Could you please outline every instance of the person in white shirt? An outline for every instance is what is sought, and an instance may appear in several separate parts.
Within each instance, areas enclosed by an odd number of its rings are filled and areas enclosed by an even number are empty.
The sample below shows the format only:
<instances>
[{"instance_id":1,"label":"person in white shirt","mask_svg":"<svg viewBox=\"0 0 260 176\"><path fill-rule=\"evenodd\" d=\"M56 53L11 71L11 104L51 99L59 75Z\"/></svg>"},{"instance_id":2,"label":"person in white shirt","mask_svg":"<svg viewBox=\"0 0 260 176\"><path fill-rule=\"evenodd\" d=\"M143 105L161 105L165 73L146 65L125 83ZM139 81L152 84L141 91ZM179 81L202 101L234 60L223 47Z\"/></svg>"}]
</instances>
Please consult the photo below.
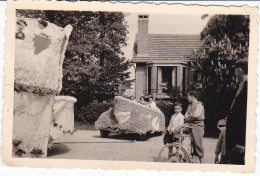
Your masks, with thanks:
<instances>
[{"instance_id":1,"label":"person in white shirt","mask_svg":"<svg viewBox=\"0 0 260 176\"><path fill-rule=\"evenodd\" d=\"M182 113L181 114L182 108L182 104L178 102L177 101L174 105L174 108L175 114L172 115L170 121L169 125L166 130L166 132L164 138L164 144L170 143L174 142L175 137L176 139L175 135L180 128L181 128L184 123L184 117ZM173 153L173 147L169 147L169 150L168 157L172 157L171 156Z\"/></svg>"},{"instance_id":2,"label":"person in white shirt","mask_svg":"<svg viewBox=\"0 0 260 176\"><path fill-rule=\"evenodd\" d=\"M156 103L154 102L152 97L149 98L148 107L154 110L158 109L157 108Z\"/></svg>"}]
</instances>

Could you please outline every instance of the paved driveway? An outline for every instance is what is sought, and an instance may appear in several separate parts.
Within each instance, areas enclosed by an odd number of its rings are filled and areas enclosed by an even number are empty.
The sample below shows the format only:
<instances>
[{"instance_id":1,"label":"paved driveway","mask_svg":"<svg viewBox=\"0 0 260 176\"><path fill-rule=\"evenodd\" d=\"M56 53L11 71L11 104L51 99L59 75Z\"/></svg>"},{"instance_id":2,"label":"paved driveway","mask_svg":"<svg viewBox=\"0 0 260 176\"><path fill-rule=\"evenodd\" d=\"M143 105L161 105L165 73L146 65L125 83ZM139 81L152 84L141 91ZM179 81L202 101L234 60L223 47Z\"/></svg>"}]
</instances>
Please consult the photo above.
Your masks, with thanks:
<instances>
[{"instance_id":1,"label":"paved driveway","mask_svg":"<svg viewBox=\"0 0 260 176\"><path fill-rule=\"evenodd\" d=\"M145 161L152 162L158 154L160 150L163 146L162 139L163 141L163 135L158 136L153 135L146 141L136 141L131 135L123 134L110 134L108 138L101 138L98 131L82 130L78 131L72 135L55 141L56 143L51 151L49 151L48 156L49 158L68 159L75 159L98 160L107 160L130 161ZM205 162L209 163L213 163L214 157L214 151L217 139L204 138L203 143L205 150Z\"/></svg>"}]
</instances>

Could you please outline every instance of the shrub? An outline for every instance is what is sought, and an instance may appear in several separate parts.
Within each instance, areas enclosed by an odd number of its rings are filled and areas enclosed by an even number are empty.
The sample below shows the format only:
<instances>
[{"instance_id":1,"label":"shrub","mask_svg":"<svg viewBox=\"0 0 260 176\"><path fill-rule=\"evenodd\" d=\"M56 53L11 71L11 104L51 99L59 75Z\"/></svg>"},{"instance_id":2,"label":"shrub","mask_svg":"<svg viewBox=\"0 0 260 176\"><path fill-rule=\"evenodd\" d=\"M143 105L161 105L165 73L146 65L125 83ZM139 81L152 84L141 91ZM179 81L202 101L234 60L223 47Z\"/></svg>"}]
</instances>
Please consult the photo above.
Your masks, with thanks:
<instances>
[{"instance_id":1,"label":"shrub","mask_svg":"<svg viewBox=\"0 0 260 176\"><path fill-rule=\"evenodd\" d=\"M165 126L167 127L169 124L171 116L174 114L173 104L172 103L170 104L171 103L157 102L159 103L155 102L157 103L157 107L164 113L165 117Z\"/></svg>"},{"instance_id":2,"label":"shrub","mask_svg":"<svg viewBox=\"0 0 260 176\"><path fill-rule=\"evenodd\" d=\"M103 112L107 111L109 108L113 106L113 103L109 102L105 103L90 103L85 106L79 107L75 107L75 121L89 124L94 125L95 122Z\"/></svg>"},{"instance_id":3,"label":"shrub","mask_svg":"<svg viewBox=\"0 0 260 176\"><path fill-rule=\"evenodd\" d=\"M179 98L174 100L173 102L167 101L160 101L156 102L158 108L164 113L165 117L165 126L167 127L169 124L171 116L175 113L174 110L174 102L178 102L177 101L182 103L183 105L183 109L182 113L183 115L185 114L187 109L188 103L185 97L181 98Z\"/></svg>"},{"instance_id":4,"label":"shrub","mask_svg":"<svg viewBox=\"0 0 260 176\"><path fill-rule=\"evenodd\" d=\"M113 102L109 102L105 103L92 103L85 105L81 107L75 106L74 110L75 114L75 121L78 122L89 125L94 125L94 124L101 114L106 111L110 109L109 108L113 106ZM219 109L211 108L216 106L214 106L205 104L205 117L206 115L205 122L205 136L212 137L217 137L219 133L218 129L216 127L217 121L223 118L224 118L226 113L222 111ZM182 114L184 115L185 114L187 109L188 103L187 99L184 96L183 98L177 99L171 102L172 101L156 101L157 107L164 113L165 117L165 126L167 127L169 124L171 116L174 114L174 108L173 106L174 102L178 101L182 103L183 105L183 109Z\"/></svg>"}]
</instances>

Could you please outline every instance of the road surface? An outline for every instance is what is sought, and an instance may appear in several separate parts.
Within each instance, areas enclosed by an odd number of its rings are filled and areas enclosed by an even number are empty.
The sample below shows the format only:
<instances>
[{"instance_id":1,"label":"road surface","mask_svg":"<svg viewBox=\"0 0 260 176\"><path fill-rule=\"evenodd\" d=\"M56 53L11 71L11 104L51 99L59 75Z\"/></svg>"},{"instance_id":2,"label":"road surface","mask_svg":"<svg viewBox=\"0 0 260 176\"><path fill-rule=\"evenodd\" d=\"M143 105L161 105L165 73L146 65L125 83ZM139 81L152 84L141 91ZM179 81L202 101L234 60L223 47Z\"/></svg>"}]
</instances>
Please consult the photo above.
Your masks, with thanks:
<instances>
[{"instance_id":1,"label":"road surface","mask_svg":"<svg viewBox=\"0 0 260 176\"><path fill-rule=\"evenodd\" d=\"M100 131L81 130L76 132L70 136L66 136L65 138L54 141L55 143L52 150L48 151L48 157L52 159L73 159L96 160L106 160L129 161L142 161L153 162L160 150L163 146L163 135L153 135L146 141L136 141L131 135L123 134L110 134L108 138L101 138L99 132ZM203 143L205 154L204 161L207 163L213 163L214 159L214 151L217 140L209 138L204 138Z\"/></svg>"}]
</instances>

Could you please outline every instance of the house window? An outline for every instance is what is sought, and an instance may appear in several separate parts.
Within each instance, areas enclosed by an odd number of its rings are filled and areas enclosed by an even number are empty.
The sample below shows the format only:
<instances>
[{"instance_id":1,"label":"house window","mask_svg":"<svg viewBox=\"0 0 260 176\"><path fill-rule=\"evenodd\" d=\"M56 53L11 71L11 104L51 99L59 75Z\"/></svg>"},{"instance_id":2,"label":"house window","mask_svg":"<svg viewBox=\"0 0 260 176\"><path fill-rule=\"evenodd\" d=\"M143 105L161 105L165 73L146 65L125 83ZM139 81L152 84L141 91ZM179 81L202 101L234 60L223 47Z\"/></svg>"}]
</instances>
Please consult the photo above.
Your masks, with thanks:
<instances>
[{"instance_id":1,"label":"house window","mask_svg":"<svg viewBox=\"0 0 260 176\"><path fill-rule=\"evenodd\" d=\"M174 68L170 67L161 67L161 75L162 91L163 93L167 93L168 87L172 85L172 69Z\"/></svg>"},{"instance_id":2,"label":"house window","mask_svg":"<svg viewBox=\"0 0 260 176\"><path fill-rule=\"evenodd\" d=\"M162 83L164 83L168 85L172 85L172 67L162 67Z\"/></svg>"},{"instance_id":3,"label":"house window","mask_svg":"<svg viewBox=\"0 0 260 176\"><path fill-rule=\"evenodd\" d=\"M135 55L136 55L138 51L137 52L138 48L138 44L136 43L134 43L134 49L133 50Z\"/></svg>"}]
</instances>

